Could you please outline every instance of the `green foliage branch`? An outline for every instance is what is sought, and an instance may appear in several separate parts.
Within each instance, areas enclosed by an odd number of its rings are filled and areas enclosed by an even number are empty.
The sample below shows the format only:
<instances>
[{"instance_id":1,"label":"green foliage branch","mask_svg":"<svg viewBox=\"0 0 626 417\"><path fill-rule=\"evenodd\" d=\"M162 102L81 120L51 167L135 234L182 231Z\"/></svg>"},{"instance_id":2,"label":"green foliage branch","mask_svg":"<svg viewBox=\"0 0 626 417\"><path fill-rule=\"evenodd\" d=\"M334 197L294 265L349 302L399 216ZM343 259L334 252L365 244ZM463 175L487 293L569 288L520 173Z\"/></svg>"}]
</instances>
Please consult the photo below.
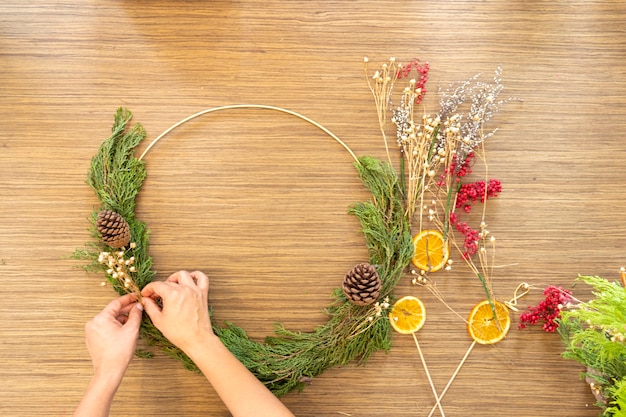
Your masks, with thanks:
<instances>
[{"instance_id":1,"label":"green foliage branch","mask_svg":"<svg viewBox=\"0 0 626 417\"><path fill-rule=\"evenodd\" d=\"M227 322L222 326L214 324L214 331L232 353L274 393L281 396L295 389L301 389L313 378L329 368L355 361L362 365L376 350L388 351L391 346L391 327L380 305L358 307L347 300L341 289L337 287L331 295L332 303L324 310L329 320L310 332L291 331L276 323L275 334L260 342L250 339L244 329ZM94 241L87 244L87 248L74 251L74 258L88 261L84 268L89 271L102 271L120 295L129 291L118 283L98 260L100 252L114 250L103 243L96 228L97 212L107 209L120 213L128 222L131 230L131 240L135 245L127 250L135 259L136 271L132 277L139 289L150 283L156 274L152 269L152 259L148 254L149 232L145 224L135 218L135 201L146 175L144 163L134 157L134 150L145 137L145 131L140 124L128 126L133 114L125 109L117 109L111 136L105 140L92 160L87 182L93 189L101 204L91 215L91 234ZM354 163L363 185L372 193L371 201L355 203L349 210L360 222L368 250L370 264L375 265L382 282L381 299L393 297L393 291L413 255L410 228L402 202L403 190L394 168L387 162L366 155ZM168 341L152 323L148 317L144 316L140 332L142 339L180 361L186 368L198 372L197 367L182 351ZM141 356L150 356L145 352L140 352Z\"/></svg>"},{"instance_id":2,"label":"green foliage branch","mask_svg":"<svg viewBox=\"0 0 626 417\"><path fill-rule=\"evenodd\" d=\"M602 416L626 417L626 289L621 285L596 276L580 276L579 280L593 287L593 299L579 304L574 309L563 311L559 323L558 331L565 346L564 358L575 360L585 366L587 370L580 375L593 385L592 389L597 390L597 396L603 399L596 404L603 408Z\"/></svg>"},{"instance_id":3,"label":"green foliage branch","mask_svg":"<svg viewBox=\"0 0 626 417\"><path fill-rule=\"evenodd\" d=\"M92 158L86 183L94 190L100 202L99 208L90 214L90 233L93 239L87 243L85 248L75 250L72 257L75 259L88 261L82 268L89 272L105 272L107 279L121 295L128 291L107 272L108 267L97 260L101 252L114 250L103 243L96 227L96 222L99 211L107 209L114 211L123 216L129 225L132 242L136 242L136 247L127 249L128 255L136 258L135 266L136 271L133 275L134 281L140 289L153 280L156 273L152 270L152 258L148 255L149 232L145 224L137 219L135 215L136 199L146 175L145 163L134 158L134 150L146 136L145 129L139 124L129 127L129 123L132 118L132 112L121 108L115 113L111 136L102 143L96 155Z\"/></svg>"}]
</instances>

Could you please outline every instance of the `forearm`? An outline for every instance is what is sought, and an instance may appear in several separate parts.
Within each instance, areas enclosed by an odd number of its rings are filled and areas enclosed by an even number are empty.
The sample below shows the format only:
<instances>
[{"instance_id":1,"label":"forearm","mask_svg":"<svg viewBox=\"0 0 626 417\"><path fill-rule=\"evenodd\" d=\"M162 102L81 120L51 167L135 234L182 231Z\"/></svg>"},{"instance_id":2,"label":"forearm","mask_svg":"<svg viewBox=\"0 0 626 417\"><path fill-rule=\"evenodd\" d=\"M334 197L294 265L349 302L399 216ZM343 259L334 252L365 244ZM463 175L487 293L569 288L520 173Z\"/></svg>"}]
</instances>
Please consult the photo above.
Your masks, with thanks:
<instances>
[{"instance_id":1,"label":"forearm","mask_svg":"<svg viewBox=\"0 0 626 417\"><path fill-rule=\"evenodd\" d=\"M94 375L81 401L74 414L74 417L107 417L109 413L114 396L121 382L121 377L110 375Z\"/></svg>"},{"instance_id":2,"label":"forearm","mask_svg":"<svg viewBox=\"0 0 626 417\"><path fill-rule=\"evenodd\" d=\"M293 417L292 413L228 350L216 336L211 335L206 337L199 343L188 349L188 355L200 369L214 388L234 417Z\"/></svg>"}]
</instances>

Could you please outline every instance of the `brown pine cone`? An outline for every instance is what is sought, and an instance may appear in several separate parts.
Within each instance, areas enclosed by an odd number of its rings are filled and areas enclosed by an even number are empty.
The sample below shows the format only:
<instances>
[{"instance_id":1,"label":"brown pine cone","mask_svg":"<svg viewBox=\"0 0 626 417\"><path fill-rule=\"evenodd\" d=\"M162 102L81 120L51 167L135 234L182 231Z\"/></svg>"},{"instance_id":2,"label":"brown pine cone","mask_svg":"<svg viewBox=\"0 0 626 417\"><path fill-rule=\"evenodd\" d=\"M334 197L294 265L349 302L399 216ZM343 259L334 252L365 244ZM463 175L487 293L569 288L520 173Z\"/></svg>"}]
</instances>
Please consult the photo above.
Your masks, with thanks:
<instances>
[{"instance_id":1,"label":"brown pine cone","mask_svg":"<svg viewBox=\"0 0 626 417\"><path fill-rule=\"evenodd\" d=\"M361 306L373 304L379 298L382 283L375 267L367 263L362 263L357 265L349 272L345 276L342 288L344 293L350 302Z\"/></svg>"},{"instance_id":2,"label":"brown pine cone","mask_svg":"<svg viewBox=\"0 0 626 417\"><path fill-rule=\"evenodd\" d=\"M130 228L127 222L119 213L109 210L103 210L98 215L96 225L103 242L107 245L113 248L120 248L126 246L130 241Z\"/></svg>"}]
</instances>

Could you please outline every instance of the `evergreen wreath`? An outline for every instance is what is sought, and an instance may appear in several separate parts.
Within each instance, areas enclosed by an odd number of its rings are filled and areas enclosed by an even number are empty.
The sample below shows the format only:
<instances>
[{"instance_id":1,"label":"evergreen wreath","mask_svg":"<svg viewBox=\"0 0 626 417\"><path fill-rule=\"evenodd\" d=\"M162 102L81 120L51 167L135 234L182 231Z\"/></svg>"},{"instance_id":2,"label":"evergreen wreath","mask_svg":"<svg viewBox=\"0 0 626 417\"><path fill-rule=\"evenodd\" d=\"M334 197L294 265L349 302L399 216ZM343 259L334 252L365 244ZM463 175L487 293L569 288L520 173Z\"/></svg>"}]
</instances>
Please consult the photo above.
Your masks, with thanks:
<instances>
[{"instance_id":1,"label":"evergreen wreath","mask_svg":"<svg viewBox=\"0 0 626 417\"><path fill-rule=\"evenodd\" d=\"M347 150L355 160L354 165L363 184L371 193L371 200L352 204L348 212L358 218L370 258L347 273L342 286L333 290L331 303L325 310L329 321L310 332L290 331L278 322L274 335L267 337L263 343L251 340L243 329L232 324L214 325L214 331L230 351L262 382L277 396L302 388L324 370L354 361L363 365L375 351L390 349L392 328L400 331L392 320L395 287L411 262L419 269L411 271L413 284L423 286L443 301L428 275L440 269L450 269L452 261L448 259L450 240L481 282L491 311L497 317L496 309L500 304L495 299L487 269L476 266L472 256L484 257L494 241L482 220L479 233L460 220L454 209L469 212L473 203L497 196L501 188L498 180L462 184L463 177L471 172L470 164L483 148L485 140L496 132L483 133L483 126L507 100L497 100L502 90L500 67L496 70L493 83L480 82L477 75L464 82L452 84L440 95L440 110L436 115L415 117L417 105L421 104L428 75L429 64L413 60L401 66L392 58L370 77L364 60L369 89L373 94L388 161L368 156L357 157L344 142L323 126L304 116L287 109L261 105L235 105L207 109L181 120L152 141L139 158L135 157L135 149L147 136L142 124L131 125L132 113L124 108L117 109L110 137L103 142L91 162L87 183L94 191L100 203L91 214L91 240L84 249L77 249L72 258L88 261L84 269L93 272L104 272L107 280L119 294L134 292L140 297L140 290L156 276L148 250L150 230L135 215L136 199L146 175L144 157L155 143L174 129L192 119L216 111L237 108L267 109L293 115L321 129ZM144 314L140 331L141 338L183 363L186 368L198 372L198 368L182 351L168 341ZM427 243L425 249L425 261L416 263L417 250L411 235L412 222L419 224L417 237L438 236L443 244L436 266ZM393 168L385 131L389 113L396 128L397 144L400 151L400 174ZM394 109L391 97L395 81L408 76L416 71L418 79L412 79L402 93L400 104ZM453 242L454 228L465 237L462 247ZM459 106L469 104L468 113L461 113ZM151 356L149 352L138 352L139 356ZM433 201L431 206L425 206L426 199ZM439 230L427 230L426 224Z\"/></svg>"},{"instance_id":2,"label":"evergreen wreath","mask_svg":"<svg viewBox=\"0 0 626 417\"><path fill-rule=\"evenodd\" d=\"M391 329L387 318L381 315L381 303L362 305L351 302L342 289L338 287L332 294L334 301L325 311L329 317L328 322L316 328L312 333L293 332L278 324L275 335L267 337L264 344L251 340L243 329L229 323L224 327L214 325L214 330L229 350L275 394L281 396L296 388L301 388L314 377L331 367L342 365L354 360L363 364L374 351L390 349ZM91 234L95 241L89 243L87 249L75 251L74 258L92 261L84 267L89 271L104 271L108 280L119 294L141 291L156 275L148 252L149 230L135 215L136 199L146 175L145 163L134 155L135 149L147 135L141 124L130 125L132 114L129 110L120 108L115 115L111 136L105 140L92 160L87 182L95 192L101 204L91 215ZM398 178L391 165L371 157L362 157L356 159L355 166L364 184L372 193L372 201L355 203L348 211L359 219L369 251L369 265L375 265L381 284L377 299L389 299L393 297L393 290L413 254L409 224L405 220ZM187 369L198 371L197 367L184 353L165 338L145 315L140 330L141 338L182 362ZM113 247L101 226L104 214L117 213L128 225L131 238L120 247ZM263 106L251 105L238 107L270 108L294 114L288 110Z\"/></svg>"}]
</instances>

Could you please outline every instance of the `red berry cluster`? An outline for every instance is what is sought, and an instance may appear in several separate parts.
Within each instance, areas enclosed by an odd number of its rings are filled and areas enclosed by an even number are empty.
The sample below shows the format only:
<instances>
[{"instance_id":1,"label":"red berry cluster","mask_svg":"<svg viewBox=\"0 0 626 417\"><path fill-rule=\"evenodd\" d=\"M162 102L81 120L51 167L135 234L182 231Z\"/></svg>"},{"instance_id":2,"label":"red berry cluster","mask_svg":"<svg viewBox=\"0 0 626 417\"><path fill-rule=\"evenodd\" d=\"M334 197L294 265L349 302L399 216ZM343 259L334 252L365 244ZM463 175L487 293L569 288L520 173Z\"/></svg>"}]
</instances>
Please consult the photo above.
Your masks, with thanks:
<instances>
[{"instance_id":1,"label":"red berry cluster","mask_svg":"<svg viewBox=\"0 0 626 417\"><path fill-rule=\"evenodd\" d=\"M447 174L453 174L456 178L456 182L460 183L462 178L468 175L472 172L471 166L473 159L476 155L472 152L469 152L466 156L464 161L460 164L457 164L457 156L456 154L452 156L452 161L448 167L444 170L444 174L441 175L441 181L437 182L439 186L445 186L445 179Z\"/></svg>"},{"instance_id":2,"label":"red berry cluster","mask_svg":"<svg viewBox=\"0 0 626 417\"><path fill-rule=\"evenodd\" d=\"M451 213L450 217L451 223L455 225L456 229L464 236L464 247L465 251L461 254L464 259L468 259L477 252L479 248L478 243L480 240L480 231L473 229L465 222L458 222L457 217L455 213Z\"/></svg>"},{"instance_id":3,"label":"red berry cluster","mask_svg":"<svg viewBox=\"0 0 626 417\"><path fill-rule=\"evenodd\" d=\"M469 152L466 156L462 163L458 164L457 155L453 155L453 160L441 176L441 180L437 184L441 187L445 186L446 182L446 175L452 173L459 187L456 198L455 208L462 208L467 213L471 212L472 205L479 201L483 204L489 197L497 197L502 190L502 186L500 181L492 178L486 186L485 181L479 181L472 183L461 184L462 178L468 175L472 172L471 165L475 156L474 152ZM449 216L450 224L455 226L456 230L464 236L464 251L462 254L463 258L468 259L478 251L479 247L478 245L481 237L479 231L471 228L466 222L459 222L459 216L456 212L452 211Z\"/></svg>"},{"instance_id":4,"label":"red berry cluster","mask_svg":"<svg viewBox=\"0 0 626 417\"><path fill-rule=\"evenodd\" d=\"M428 62L420 63L418 59L415 58L407 64L403 65L397 74L398 78L407 78L414 68L420 75L418 80L416 80L416 88L420 91L417 96L415 102L417 104L421 104L423 97L426 92L425 85L428 79L428 73L430 68Z\"/></svg>"},{"instance_id":5,"label":"red berry cluster","mask_svg":"<svg viewBox=\"0 0 626 417\"><path fill-rule=\"evenodd\" d=\"M487 186L483 180L471 183L462 184L457 194L456 208L462 208L468 214L471 210L472 206L478 199L482 203L484 203L488 197L497 197L502 190L502 186L500 181L496 179L490 179Z\"/></svg>"},{"instance_id":6,"label":"red berry cluster","mask_svg":"<svg viewBox=\"0 0 626 417\"><path fill-rule=\"evenodd\" d=\"M566 304L572 300L572 293L568 290L559 287L549 286L544 289L543 293L546 298L539 305L529 307L528 310L520 315L519 329L523 329L530 325L536 324L540 321L544 321L542 327L545 332L555 332L559 326L555 319L560 318L561 311Z\"/></svg>"}]
</instances>

